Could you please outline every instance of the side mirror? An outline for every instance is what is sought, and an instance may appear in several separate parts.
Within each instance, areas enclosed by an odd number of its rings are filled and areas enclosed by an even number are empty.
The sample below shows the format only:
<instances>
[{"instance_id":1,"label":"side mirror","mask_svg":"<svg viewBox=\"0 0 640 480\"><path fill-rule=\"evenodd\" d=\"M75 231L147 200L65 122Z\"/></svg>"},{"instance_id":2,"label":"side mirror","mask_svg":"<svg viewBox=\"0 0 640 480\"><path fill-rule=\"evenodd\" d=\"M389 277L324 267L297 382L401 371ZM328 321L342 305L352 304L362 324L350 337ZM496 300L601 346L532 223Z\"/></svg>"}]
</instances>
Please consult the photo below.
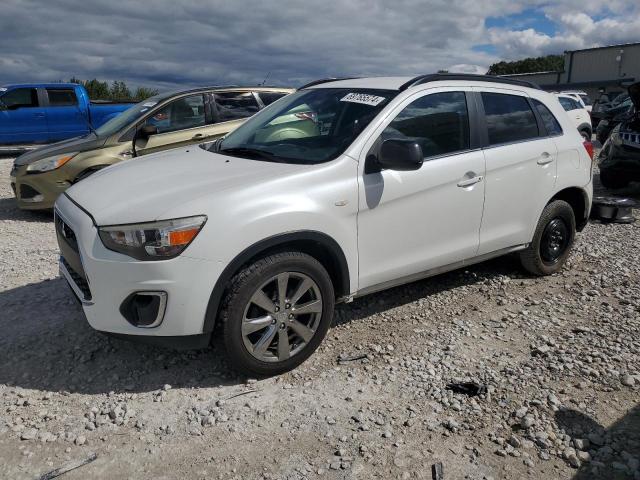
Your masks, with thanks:
<instances>
[{"instance_id":1,"label":"side mirror","mask_svg":"<svg viewBox=\"0 0 640 480\"><path fill-rule=\"evenodd\" d=\"M158 134L158 130L157 126L151 125L146 125L142 127L142 128L138 130L137 139L147 140L150 136Z\"/></svg>"},{"instance_id":2,"label":"side mirror","mask_svg":"<svg viewBox=\"0 0 640 480\"><path fill-rule=\"evenodd\" d=\"M423 163L424 156L420 145L416 142L411 140L395 139L388 139L383 142L381 146L376 160L377 166L381 169L386 169L400 171L410 171L420 169Z\"/></svg>"}]
</instances>

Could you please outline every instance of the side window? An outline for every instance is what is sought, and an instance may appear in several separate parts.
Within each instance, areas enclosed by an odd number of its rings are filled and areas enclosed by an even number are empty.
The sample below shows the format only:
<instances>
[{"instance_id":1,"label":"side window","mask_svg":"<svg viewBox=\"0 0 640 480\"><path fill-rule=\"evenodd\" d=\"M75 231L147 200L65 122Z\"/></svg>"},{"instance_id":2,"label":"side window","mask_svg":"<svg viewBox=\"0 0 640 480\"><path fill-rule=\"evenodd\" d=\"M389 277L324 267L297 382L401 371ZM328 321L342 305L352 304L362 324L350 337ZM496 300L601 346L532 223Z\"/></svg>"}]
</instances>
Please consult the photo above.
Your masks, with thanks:
<instances>
[{"instance_id":1,"label":"side window","mask_svg":"<svg viewBox=\"0 0 640 480\"><path fill-rule=\"evenodd\" d=\"M218 112L218 121L222 122L227 121L241 119L249 117L259 111L259 106L252 92L233 92L219 93L215 92L214 95L216 101Z\"/></svg>"},{"instance_id":2,"label":"side window","mask_svg":"<svg viewBox=\"0 0 640 480\"><path fill-rule=\"evenodd\" d=\"M39 107L37 92L35 88L18 88L9 91L0 97L0 101L9 109L26 108Z\"/></svg>"},{"instance_id":3,"label":"side window","mask_svg":"<svg viewBox=\"0 0 640 480\"><path fill-rule=\"evenodd\" d=\"M74 89L54 89L46 88L49 100L49 105L53 107L64 106L75 106L78 104L76 95Z\"/></svg>"},{"instance_id":4,"label":"side window","mask_svg":"<svg viewBox=\"0 0 640 480\"><path fill-rule=\"evenodd\" d=\"M481 94L485 112L490 146L494 145L519 141L537 137L539 136L539 132L536 118L528 102L526 97L514 95L491 93L484 92Z\"/></svg>"},{"instance_id":5,"label":"side window","mask_svg":"<svg viewBox=\"0 0 640 480\"><path fill-rule=\"evenodd\" d=\"M406 107L385 129L380 136L383 140L394 138L415 140L421 145L425 158L469 149L470 143L468 111L464 92L443 92L424 96L416 100Z\"/></svg>"},{"instance_id":6,"label":"side window","mask_svg":"<svg viewBox=\"0 0 640 480\"><path fill-rule=\"evenodd\" d=\"M562 134L562 129L559 123L555 117L547 107L541 102L532 98L533 103L542 119L548 133L548 135L557 135Z\"/></svg>"},{"instance_id":7,"label":"side window","mask_svg":"<svg viewBox=\"0 0 640 480\"><path fill-rule=\"evenodd\" d=\"M281 92L259 92L258 94L262 102L265 106L267 106L286 95L288 94Z\"/></svg>"},{"instance_id":8,"label":"side window","mask_svg":"<svg viewBox=\"0 0 640 480\"><path fill-rule=\"evenodd\" d=\"M180 98L172 102L158 110L150 117L146 120L145 124L156 126L159 133L164 133L198 127L205 126L205 112L203 95L199 94Z\"/></svg>"}]
</instances>

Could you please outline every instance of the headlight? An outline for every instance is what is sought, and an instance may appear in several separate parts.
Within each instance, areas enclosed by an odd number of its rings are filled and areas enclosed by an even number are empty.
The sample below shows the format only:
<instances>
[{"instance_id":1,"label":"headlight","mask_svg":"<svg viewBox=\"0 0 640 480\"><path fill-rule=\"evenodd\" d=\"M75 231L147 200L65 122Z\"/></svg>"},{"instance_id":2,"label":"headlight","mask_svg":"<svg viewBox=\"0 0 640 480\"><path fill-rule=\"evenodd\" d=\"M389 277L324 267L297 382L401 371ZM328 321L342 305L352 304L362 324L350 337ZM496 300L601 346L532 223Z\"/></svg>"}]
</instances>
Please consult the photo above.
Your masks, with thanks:
<instances>
[{"instance_id":1,"label":"headlight","mask_svg":"<svg viewBox=\"0 0 640 480\"><path fill-rule=\"evenodd\" d=\"M197 235L208 219L205 215L191 217L138 224L99 227L99 235L106 248L139 260L162 260L176 257L185 250Z\"/></svg>"},{"instance_id":2,"label":"headlight","mask_svg":"<svg viewBox=\"0 0 640 480\"><path fill-rule=\"evenodd\" d=\"M34 172L34 173L50 171L56 169L60 167L66 163L79 153L78 151L74 153L70 153L63 155L58 155L45 158L34 162L27 167L27 172Z\"/></svg>"}]
</instances>

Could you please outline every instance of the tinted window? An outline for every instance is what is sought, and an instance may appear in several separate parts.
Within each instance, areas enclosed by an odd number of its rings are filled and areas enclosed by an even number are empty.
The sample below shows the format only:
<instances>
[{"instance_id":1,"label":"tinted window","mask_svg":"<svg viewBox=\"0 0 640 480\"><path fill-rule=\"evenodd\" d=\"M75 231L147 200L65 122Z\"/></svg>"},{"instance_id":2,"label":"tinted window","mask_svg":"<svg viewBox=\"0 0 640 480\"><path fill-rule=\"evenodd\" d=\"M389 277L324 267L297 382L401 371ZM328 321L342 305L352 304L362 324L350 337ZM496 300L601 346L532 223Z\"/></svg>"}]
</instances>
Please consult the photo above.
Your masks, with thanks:
<instances>
[{"instance_id":1,"label":"tinted window","mask_svg":"<svg viewBox=\"0 0 640 480\"><path fill-rule=\"evenodd\" d=\"M396 138L416 140L421 146L425 157L424 158L469 149L469 123L465 92L445 92L423 96L409 105L386 127L382 134L382 139Z\"/></svg>"},{"instance_id":2,"label":"tinted window","mask_svg":"<svg viewBox=\"0 0 640 480\"><path fill-rule=\"evenodd\" d=\"M77 99L75 93L73 89L47 89L47 93L49 98L49 106L74 106L78 104Z\"/></svg>"},{"instance_id":3,"label":"tinted window","mask_svg":"<svg viewBox=\"0 0 640 480\"><path fill-rule=\"evenodd\" d=\"M562 129L559 123L555 117L551 112L544 104L537 100L533 99L532 100L546 128L548 135L557 135L562 133Z\"/></svg>"},{"instance_id":4,"label":"tinted window","mask_svg":"<svg viewBox=\"0 0 640 480\"><path fill-rule=\"evenodd\" d=\"M286 93L278 92L259 92L259 96L262 102L265 106L267 106L286 95Z\"/></svg>"},{"instance_id":5,"label":"tinted window","mask_svg":"<svg viewBox=\"0 0 640 480\"><path fill-rule=\"evenodd\" d=\"M559 101L563 108L567 111L575 110L576 109L581 108L577 101L574 100L567 97L559 97Z\"/></svg>"},{"instance_id":6,"label":"tinted window","mask_svg":"<svg viewBox=\"0 0 640 480\"><path fill-rule=\"evenodd\" d=\"M482 92L482 98L485 111L488 130L489 143L493 145L518 141L538 137L539 133L535 116L526 98L521 96L490 93Z\"/></svg>"},{"instance_id":7,"label":"tinted window","mask_svg":"<svg viewBox=\"0 0 640 480\"><path fill-rule=\"evenodd\" d=\"M214 96L215 97L218 111L218 121L222 122L250 117L256 113L259 109L258 103L251 92L231 92L227 93L215 93Z\"/></svg>"},{"instance_id":8,"label":"tinted window","mask_svg":"<svg viewBox=\"0 0 640 480\"><path fill-rule=\"evenodd\" d=\"M203 126L206 124L205 120L204 101L202 95L193 95L175 100L157 111L145 121L147 125L155 125L158 129L158 133L163 133Z\"/></svg>"},{"instance_id":9,"label":"tinted window","mask_svg":"<svg viewBox=\"0 0 640 480\"><path fill-rule=\"evenodd\" d=\"M36 89L30 88L20 88L9 91L0 97L0 101L9 108L14 108L37 107L38 103L37 93Z\"/></svg>"}]
</instances>

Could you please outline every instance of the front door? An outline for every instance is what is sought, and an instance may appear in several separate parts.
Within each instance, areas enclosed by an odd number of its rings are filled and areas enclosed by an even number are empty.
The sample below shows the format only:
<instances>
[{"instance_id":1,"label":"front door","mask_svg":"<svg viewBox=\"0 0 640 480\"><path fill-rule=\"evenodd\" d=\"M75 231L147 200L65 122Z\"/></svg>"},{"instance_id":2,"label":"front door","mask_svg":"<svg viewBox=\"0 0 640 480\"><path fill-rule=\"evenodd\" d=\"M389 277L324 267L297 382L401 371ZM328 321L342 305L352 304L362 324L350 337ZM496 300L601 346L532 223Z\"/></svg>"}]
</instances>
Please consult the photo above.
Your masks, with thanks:
<instances>
[{"instance_id":1,"label":"front door","mask_svg":"<svg viewBox=\"0 0 640 480\"><path fill-rule=\"evenodd\" d=\"M365 148L360 163L358 233L359 257L359 290L391 283L427 271L459 262L476 254L479 243L479 233L484 201L484 155L470 138L469 111L475 111L472 96L460 89L440 89L417 93L403 102L376 131ZM421 145L425 160L421 168L415 171L397 171L385 170L375 173L364 173L365 157L382 142L390 138L413 139Z\"/></svg>"},{"instance_id":2,"label":"front door","mask_svg":"<svg viewBox=\"0 0 640 480\"><path fill-rule=\"evenodd\" d=\"M159 151L202 142L211 139L215 126L210 124L205 113L205 98L203 94L197 94L179 98L153 112L151 116L146 119L144 125L151 125L157 128L158 133L146 139L139 138L136 143L136 150L138 155L143 155Z\"/></svg>"},{"instance_id":3,"label":"front door","mask_svg":"<svg viewBox=\"0 0 640 480\"><path fill-rule=\"evenodd\" d=\"M36 88L16 88L3 93L0 89L0 130L0 144L18 144L45 143L48 138L47 122L44 108L39 103L37 92Z\"/></svg>"},{"instance_id":4,"label":"front door","mask_svg":"<svg viewBox=\"0 0 640 480\"><path fill-rule=\"evenodd\" d=\"M80 109L78 100L74 88L47 88L46 91L48 99L47 118L49 133L49 141L53 142L62 140L87 134L89 130L89 125L88 112Z\"/></svg>"}]
</instances>

